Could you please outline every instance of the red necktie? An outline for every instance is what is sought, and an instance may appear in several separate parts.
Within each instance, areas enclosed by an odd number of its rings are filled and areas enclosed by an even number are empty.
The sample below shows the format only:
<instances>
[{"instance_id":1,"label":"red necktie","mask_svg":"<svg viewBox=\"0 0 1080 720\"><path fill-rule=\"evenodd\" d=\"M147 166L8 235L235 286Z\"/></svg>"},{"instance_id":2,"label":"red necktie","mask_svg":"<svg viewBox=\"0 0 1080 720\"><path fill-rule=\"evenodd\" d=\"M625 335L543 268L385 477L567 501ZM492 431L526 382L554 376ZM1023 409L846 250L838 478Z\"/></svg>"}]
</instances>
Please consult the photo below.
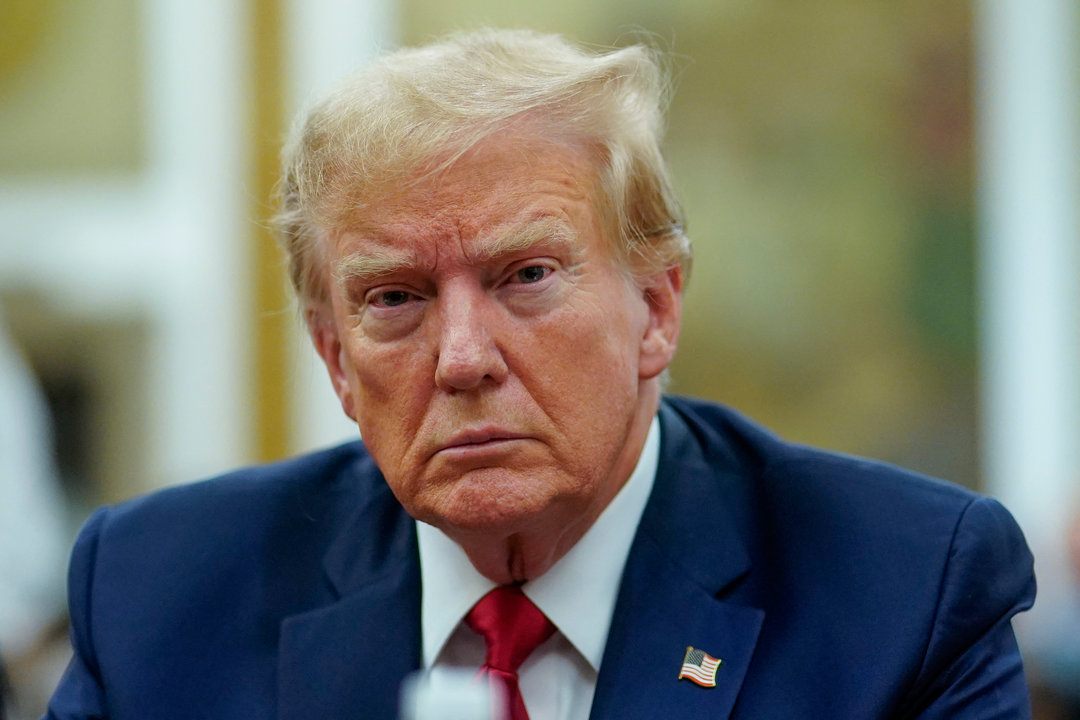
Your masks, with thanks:
<instances>
[{"instance_id":1,"label":"red necktie","mask_svg":"<svg viewBox=\"0 0 1080 720\"><path fill-rule=\"evenodd\" d=\"M466 616L465 621L471 629L484 637L486 648L485 664L481 671L502 679L507 689L508 715L509 720L529 720L519 688L517 671L526 658L542 643L553 634L555 627L548 619L524 594L518 586L501 586L491 591L480 600Z\"/></svg>"}]
</instances>

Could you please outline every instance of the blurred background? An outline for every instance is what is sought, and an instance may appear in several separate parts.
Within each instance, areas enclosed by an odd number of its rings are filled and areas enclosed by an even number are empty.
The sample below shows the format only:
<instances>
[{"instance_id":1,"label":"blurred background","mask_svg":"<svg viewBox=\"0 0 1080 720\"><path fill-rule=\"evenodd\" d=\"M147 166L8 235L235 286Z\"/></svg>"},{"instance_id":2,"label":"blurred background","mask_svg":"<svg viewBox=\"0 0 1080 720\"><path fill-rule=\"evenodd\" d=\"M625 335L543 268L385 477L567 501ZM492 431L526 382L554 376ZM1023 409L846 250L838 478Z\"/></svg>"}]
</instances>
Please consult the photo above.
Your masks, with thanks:
<instances>
[{"instance_id":1,"label":"blurred background","mask_svg":"<svg viewBox=\"0 0 1080 720\"><path fill-rule=\"evenodd\" d=\"M62 577L73 532L95 505L354 437L298 329L279 256L265 227L283 129L306 100L382 50L481 24L554 30L589 43L614 46L644 39L670 52L676 81L666 145L697 252L672 390L729 403L790 439L895 462L990 493L1014 511L1036 552L1040 594L1036 609L1017 623L1035 692L1037 718L1080 718L1080 530L1072 530L1080 514L1080 30L1075 0L913 0L903 3L706 0L553 0L529 4L490 0L96 0L1 0L0 5L0 647L9 717L37 717L68 657Z\"/></svg>"}]
</instances>

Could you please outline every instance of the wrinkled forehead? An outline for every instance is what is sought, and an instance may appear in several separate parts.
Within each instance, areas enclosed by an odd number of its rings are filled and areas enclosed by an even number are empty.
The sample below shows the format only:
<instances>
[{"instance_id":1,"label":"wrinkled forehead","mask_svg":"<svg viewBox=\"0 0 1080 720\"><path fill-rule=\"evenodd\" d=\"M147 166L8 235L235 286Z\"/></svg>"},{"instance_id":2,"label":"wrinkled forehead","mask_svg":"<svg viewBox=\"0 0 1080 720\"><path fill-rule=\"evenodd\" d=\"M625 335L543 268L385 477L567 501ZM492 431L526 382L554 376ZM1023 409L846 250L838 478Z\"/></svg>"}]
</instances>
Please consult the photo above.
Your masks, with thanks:
<instances>
[{"instance_id":1,"label":"wrinkled forehead","mask_svg":"<svg viewBox=\"0 0 1080 720\"><path fill-rule=\"evenodd\" d=\"M601 184L595 154L582 144L558 142L518 132L505 132L487 138L459 155L436 157L409 173L400 173L356 191L346 212L339 215L331 246L360 238L370 239L373 245L407 247L410 241L420 246L468 240L471 252L483 257L522 247L545 237L582 245L595 241L610 250L617 227Z\"/></svg>"}]
</instances>

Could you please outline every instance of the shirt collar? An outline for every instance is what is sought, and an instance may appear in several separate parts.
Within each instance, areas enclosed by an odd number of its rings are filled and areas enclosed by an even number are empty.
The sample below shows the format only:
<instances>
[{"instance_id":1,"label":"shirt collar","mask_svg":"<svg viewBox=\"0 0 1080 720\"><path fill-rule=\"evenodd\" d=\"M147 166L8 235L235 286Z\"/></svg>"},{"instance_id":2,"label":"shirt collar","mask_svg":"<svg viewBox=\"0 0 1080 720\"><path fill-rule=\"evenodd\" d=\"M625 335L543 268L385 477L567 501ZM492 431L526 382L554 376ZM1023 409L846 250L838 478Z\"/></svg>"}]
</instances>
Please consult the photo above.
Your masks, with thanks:
<instances>
[{"instance_id":1,"label":"shirt collar","mask_svg":"<svg viewBox=\"0 0 1080 720\"><path fill-rule=\"evenodd\" d=\"M523 590L595 670L599 669L616 600L620 579L635 534L655 479L659 458L660 429L658 420L654 417L636 467L623 487L581 539L545 574L525 584ZM496 585L477 571L459 546L433 526L417 522L422 588L421 615L424 667L431 667L450 636L471 607Z\"/></svg>"}]
</instances>

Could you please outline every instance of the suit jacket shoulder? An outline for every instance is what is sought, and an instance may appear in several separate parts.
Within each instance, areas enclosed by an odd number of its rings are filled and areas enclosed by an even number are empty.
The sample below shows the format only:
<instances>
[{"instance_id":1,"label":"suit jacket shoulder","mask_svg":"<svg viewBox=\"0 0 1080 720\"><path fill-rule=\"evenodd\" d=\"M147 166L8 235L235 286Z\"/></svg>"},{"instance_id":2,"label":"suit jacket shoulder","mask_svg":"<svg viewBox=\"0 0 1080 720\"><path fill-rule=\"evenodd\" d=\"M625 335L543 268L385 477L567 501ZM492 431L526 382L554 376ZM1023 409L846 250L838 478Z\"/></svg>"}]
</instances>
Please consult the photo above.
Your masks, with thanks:
<instances>
[{"instance_id":1,"label":"suit jacket shoulder","mask_svg":"<svg viewBox=\"0 0 1080 720\"><path fill-rule=\"evenodd\" d=\"M660 471L627 567L617 613L632 606L637 614L655 597L664 598L655 611L674 649L653 648L678 665L678 646L692 645L724 658L721 686L705 695L657 676L652 698L663 698L656 713L702 713L710 717L829 717L842 718L935 717L1026 717L1028 699L1009 619L1031 604L1034 592L1031 556L1014 521L999 504L962 488L873 461L838 455L785 442L725 407L683 398L667 398L661 411L662 443ZM647 673L620 639L637 635L631 623L618 617L600 674L607 691ZM605 702L600 718L618 714Z\"/></svg>"},{"instance_id":2,"label":"suit jacket shoulder","mask_svg":"<svg viewBox=\"0 0 1080 720\"><path fill-rule=\"evenodd\" d=\"M344 658L308 648L305 643L321 629L331 636L342 597L406 568L415 552L413 527L359 442L314 454L161 491L97 511L86 524L73 550L69 581L69 600L75 656L49 707L49 718L268 718L289 716L283 708L312 707L302 693L315 689L295 676L294 667L357 682L363 688L364 667L343 669ZM407 572L393 591L405 612L418 603L418 585ZM419 638L407 630L389 633L405 663L418 651ZM377 639L387 631L372 614L355 616L355 632ZM395 702L395 689L381 688L377 696L387 705Z\"/></svg>"}]
</instances>

